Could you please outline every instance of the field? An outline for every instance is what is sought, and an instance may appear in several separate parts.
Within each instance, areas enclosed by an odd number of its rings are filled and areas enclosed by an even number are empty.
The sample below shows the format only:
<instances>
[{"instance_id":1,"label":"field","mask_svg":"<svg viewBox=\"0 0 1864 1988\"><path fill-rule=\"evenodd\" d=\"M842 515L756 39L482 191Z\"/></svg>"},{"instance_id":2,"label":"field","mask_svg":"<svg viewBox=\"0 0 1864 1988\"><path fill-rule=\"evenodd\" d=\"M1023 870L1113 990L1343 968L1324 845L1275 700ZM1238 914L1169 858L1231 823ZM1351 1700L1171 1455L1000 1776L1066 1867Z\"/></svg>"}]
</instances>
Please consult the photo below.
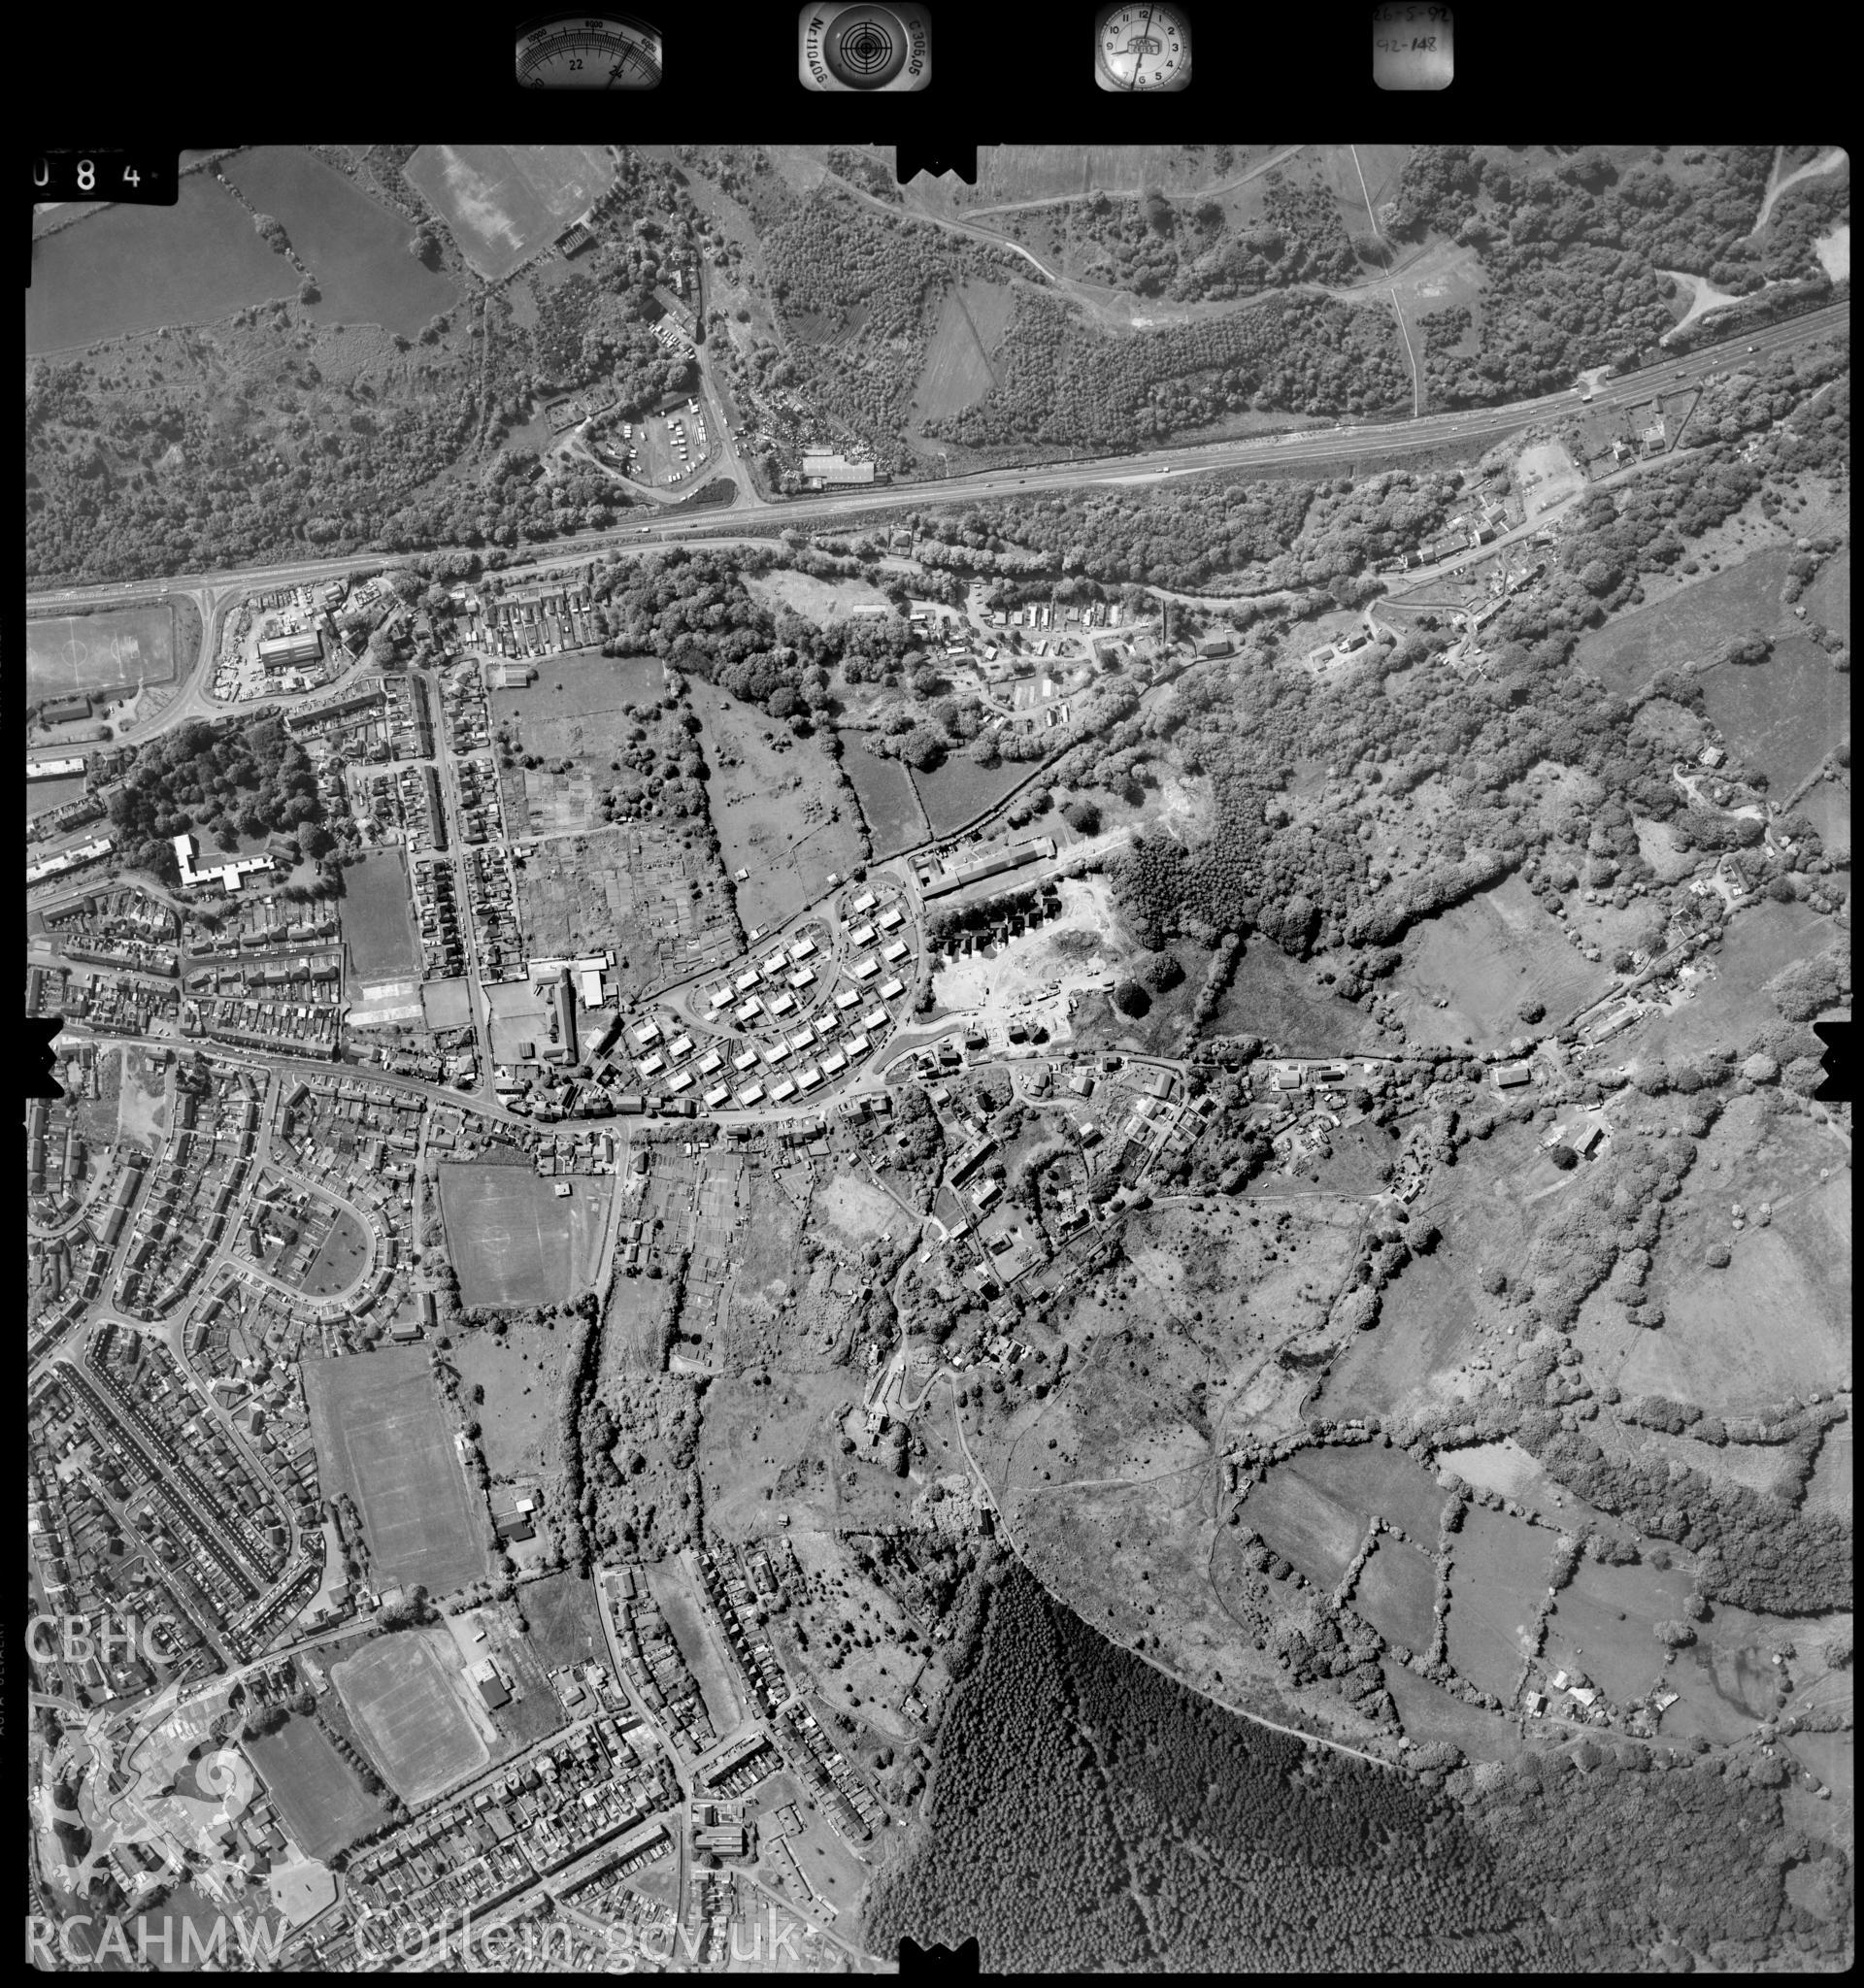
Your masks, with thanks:
<instances>
[{"instance_id":1,"label":"field","mask_svg":"<svg viewBox=\"0 0 1864 1988\"><path fill-rule=\"evenodd\" d=\"M891 1235L896 1247L906 1247L913 1240L913 1223L890 1197L851 1172L837 1172L818 1181L811 1206L811 1227L823 1231L848 1258L856 1257L875 1238Z\"/></svg>"},{"instance_id":2,"label":"field","mask_svg":"<svg viewBox=\"0 0 1864 1988\"><path fill-rule=\"evenodd\" d=\"M1348 232L1362 231L1381 219L1394 195L1411 148L1394 142L1318 147L1324 179L1333 190Z\"/></svg>"},{"instance_id":3,"label":"field","mask_svg":"<svg viewBox=\"0 0 1864 1988\"><path fill-rule=\"evenodd\" d=\"M982 768L960 753L930 773L914 772L911 777L934 834L950 834L1029 779L1036 770L1032 763L1006 761L993 769Z\"/></svg>"},{"instance_id":4,"label":"field","mask_svg":"<svg viewBox=\"0 0 1864 1988\"><path fill-rule=\"evenodd\" d=\"M706 792L725 872L747 869L750 875L736 885L738 919L745 930L781 923L825 893L829 873L847 878L860 858L857 809L829 758L815 740L795 740L785 725L775 725L755 708L741 704L714 686L694 679L689 685L691 707L703 721L703 749L712 773Z\"/></svg>"},{"instance_id":5,"label":"field","mask_svg":"<svg viewBox=\"0 0 1864 1988\"><path fill-rule=\"evenodd\" d=\"M345 894L340 903L341 929L349 951L350 977L360 983L406 977L418 972L422 954L413 920L405 860L400 849L373 850L344 873Z\"/></svg>"},{"instance_id":6,"label":"field","mask_svg":"<svg viewBox=\"0 0 1864 1988\"><path fill-rule=\"evenodd\" d=\"M662 668L655 658L616 660L596 656L539 657L540 679L527 688L489 691L487 704L495 721L508 722L514 758L535 753L547 767L504 775L508 818L517 836L586 829L597 824L596 788L608 784L607 769L622 752L635 720L624 714L623 706L657 702L662 692ZM568 774L549 771L565 759L577 762ZM513 789L521 784L522 800L514 807Z\"/></svg>"},{"instance_id":7,"label":"field","mask_svg":"<svg viewBox=\"0 0 1864 1988\"><path fill-rule=\"evenodd\" d=\"M1803 906L1765 902L1745 908L1730 924L1715 960L1716 977L1702 988L1697 1000L1676 1010L1661 1022L1663 1052L1674 1059L1724 1044L1743 1044L1760 1029L1777 1023L1780 1015L1771 998L1760 990L1766 981L1791 961L1824 952L1838 936L1830 920Z\"/></svg>"},{"instance_id":8,"label":"field","mask_svg":"<svg viewBox=\"0 0 1864 1988\"><path fill-rule=\"evenodd\" d=\"M1559 1592L1556 1614L1549 1621L1546 1654L1550 1663L1583 1672L1611 1698L1623 1704L1639 1698L1664 1675L1661 1647L1652 1633L1657 1620L1682 1618L1694 1577L1678 1563L1662 1572L1647 1560L1637 1565L1608 1566L1587 1558L1581 1561L1570 1585Z\"/></svg>"},{"instance_id":9,"label":"field","mask_svg":"<svg viewBox=\"0 0 1864 1988\"><path fill-rule=\"evenodd\" d=\"M1803 634L1781 638L1769 661L1753 666L1721 665L1710 671L1704 680L1708 716L1720 728L1732 751L1768 773L1774 792L1783 798L1813 773L1849 731L1848 677L1835 670L1832 659Z\"/></svg>"},{"instance_id":10,"label":"field","mask_svg":"<svg viewBox=\"0 0 1864 1988\"><path fill-rule=\"evenodd\" d=\"M418 1806L463 1776L486 1765L489 1748L461 1701L455 1682L457 1659L449 1633L443 1627L430 1630L411 1630L378 1639L332 1668L329 1674L384 1777L409 1806Z\"/></svg>"},{"instance_id":11,"label":"field","mask_svg":"<svg viewBox=\"0 0 1864 1988\"><path fill-rule=\"evenodd\" d=\"M1625 695L1636 692L1661 670L1674 666L1689 667L1707 660L1725 642L1754 633L1772 636L1781 629L1780 590L1794 553L1791 544L1774 544L1716 576L1681 589L1674 599L1612 619L1603 630L1582 639L1575 658L1576 666L1598 675L1610 689Z\"/></svg>"},{"instance_id":12,"label":"field","mask_svg":"<svg viewBox=\"0 0 1864 1988\"><path fill-rule=\"evenodd\" d=\"M855 743L845 750L842 765L853 786L872 837L874 858L879 861L926 840L929 832L911 775L900 761L877 757Z\"/></svg>"},{"instance_id":13,"label":"field","mask_svg":"<svg viewBox=\"0 0 1864 1988\"><path fill-rule=\"evenodd\" d=\"M1802 813L1812 822L1829 859L1836 864L1849 866L1851 846L1851 805L1848 787L1824 779L1812 788L1795 804L1795 812Z\"/></svg>"},{"instance_id":14,"label":"field","mask_svg":"<svg viewBox=\"0 0 1864 1988\"><path fill-rule=\"evenodd\" d=\"M472 145L423 147L408 163L404 174L448 222L468 261L481 276L495 282L533 255L598 198L614 178L605 146L565 145L532 146Z\"/></svg>"},{"instance_id":15,"label":"field","mask_svg":"<svg viewBox=\"0 0 1864 1988\"><path fill-rule=\"evenodd\" d=\"M1315 980L1313 969L1296 962L1266 937L1248 938L1229 988L1211 1025L1213 1033L1251 1034L1277 1045L1282 1054L1337 1054L1373 1046L1379 1039L1362 1011ZM1186 978L1195 985L1195 972Z\"/></svg>"},{"instance_id":16,"label":"field","mask_svg":"<svg viewBox=\"0 0 1864 1988\"><path fill-rule=\"evenodd\" d=\"M1753 1097L1734 1100L1717 1122L1669 1214L1650 1270L1668 1319L1662 1331L1636 1333L1621 1365L1599 1368L1627 1394L1660 1393L1700 1406L1705 1411L1745 1413L1793 1393L1805 1398L1849 1371L1851 1337L1851 1214L1844 1147L1838 1139L1799 1116L1763 1117ZM1770 1226L1732 1230L1728 1209L1738 1196L1746 1206L1773 1203ZM1716 1272L1704 1261L1712 1242L1729 1246L1733 1262ZM1719 1173L1708 1171L1711 1156L1721 1161Z\"/></svg>"},{"instance_id":17,"label":"field","mask_svg":"<svg viewBox=\"0 0 1864 1988\"><path fill-rule=\"evenodd\" d=\"M1756 1722L1774 1718L1792 1702L1777 1696L1776 1686L1782 1673L1774 1668L1770 1656L1783 1635L1779 1622L1724 1604L1716 1606L1709 1622L1699 1628L1696 1645L1679 1652L1677 1664L1660 1672L1667 1689L1678 1692L1681 1702L1665 1711L1662 1732L1674 1743L1703 1737L1719 1745L1736 1746L1751 1738ZM1593 1647L1588 1643L1581 1665L1590 1661ZM1549 1656L1556 1645L1549 1635Z\"/></svg>"},{"instance_id":18,"label":"field","mask_svg":"<svg viewBox=\"0 0 1864 1988\"><path fill-rule=\"evenodd\" d=\"M1426 1041L1469 1043L1478 1053L1503 1045L1522 1029L1517 1007L1530 998L1544 1004L1550 1022L1599 997L1611 982L1607 964L1587 962L1517 877L1507 878L1499 884L1413 927L1403 941L1404 959L1390 985L1410 1033ZM1447 995L1449 1006L1439 1010L1434 1003Z\"/></svg>"},{"instance_id":19,"label":"field","mask_svg":"<svg viewBox=\"0 0 1864 1988\"><path fill-rule=\"evenodd\" d=\"M856 576L822 578L799 572L779 570L746 580L747 590L755 598L773 606L782 605L811 620L825 622L836 616L847 617L854 608L875 607L894 613L886 596L876 586Z\"/></svg>"},{"instance_id":20,"label":"field","mask_svg":"<svg viewBox=\"0 0 1864 1988\"><path fill-rule=\"evenodd\" d=\"M1015 291L1010 284L970 282L947 289L912 406L913 420L933 419L960 412L982 398L999 381L992 361L1013 314Z\"/></svg>"},{"instance_id":21,"label":"field","mask_svg":"<svg viewBox=\"0 0 1864 1988\"><path fill-rule=\"evenodd\" d=\"M413 232L408 222L308 151L289 146L269 146L243 152L221 168L258 211L272 215L283 224L295 251L312 273L322 295L310 314L321 324L374 323L410 338L457 300L455 284L408 253Z\"/></svg>"},{"instance_id":22,"label":"field","mask_svg":"<svg viewBox=\"0 0 1864 1988\"><path fill-rule=\"evenodd\" d=\"M317 1254L305 1272L299 1286L307 1296L321 1298L349 1288L368 1267L373 1256L369 1233L347 1209L337 1208L329 1232Z\"/></svg>"},{"instance_id":23,"label":"field","mask_svg":"<svg viewBox=\"0 0 1864 1988\"><path fill-rule=\"evenodd\" d=\"M483 1659L491 1658L511 1690L510 1702L496 1710L493 1749L499 1759L513 1747L523 1747L561 1729L565 1723L563 1709L544 1667L519 1625L517 1605L488 1604L456 1613L448 1620L458 1662L468 1667ZM483 1719L483 1709L476 1704L470 1708ZM529 1550L519 1544L519 1556Z\"/></svg>"},{"instance_id":24,"label":"field","mask_svg":"<svg viewBox=\"0 0 1864 1988\"><path fill-rule=\"evenodd\" d=\"M376 1800L369 1796L316 1719L293 1716L277 1732L244 1744L279 1809L287 1834L312 1861L327 1862L333 1853L379 1827L383 1817Z\"/></svg>"},{"instance_id":25,"label":"field","mask_svg":"<svg viewBox=\"0 0 1864 1988\"><path fill-rule=\"evenodd\" d=\"M462 1302L467 1308L527 1306L565 1302L592 1283L606 1223L612 1182L607 1176L576 1176L571 1197L555 1197L552 1180L522 1168L450 1164L440 1167L441 1195L450 1253L458 1275Z\"/></svg>"},{"instance_id":26,"label":"field","mask_svg":"<svg viewBox=\"0 0 1864 1988\"><path fill-rule=\"evenodd\" d=\"M1457 1672L1511 1703L1532 1633L1533 1617L1548 1588L1548 1563L1555 1535L1507 1515L1472 1505L1456 1539L1451 1578L1451 1607L1448 1621L1448 1657Z\"/></svg>"},{"instance_id":27,"label":"field","mask_svg":"<svg viewBox=\"0 0 1864 1988\"><path fill-rule=\"evenodd\" d=\"M1309 1380L1284 1372L1274 1358L1280 1347L1322 1325L1361 1218L1352 1205L1318 1196L1292 1212L1254 1218L1242 1209L1223 1207L1211 1215L1186 1208L1163 1208L1132 1218L1125 1231L1126 1267L1077 1298L1062 1329L1071 1346L1084 1349L1063 1385L1017 1423L1005 1475L1038 1496L1042 1486L1117 1478L1156 1481L1199 1469L1227 1441L1248 1431L1266 1438L1289 1426Z\"/></svg>"},{"instance_id":28,"label":"field","mask_svg":"<svg viewBox=\"0 0 1864 1988\"><path fill-rule=\"evenodd\" d=\"M745 1707L735 1668L718 1636L714 1633L709 1608L697 1599L696 1581L684 1553L680 1558L643 1566L639 1571L663 1614L684 1665L698 1686L715 1731L721 1736L731 1734L745 1718Z\"/></svg>"},{"instance_id":29,"label":"field","mask_svg":"<svg viewBox=\"0 0 1864 1988\"><path fill-rule=\"evenodd\" d=\"M424 981L421 988L422 1006L428 1028L439 1030L472 1025L473 1020L469 985L464 978Z\"/></svg>"},{"instance_id":30,"label":"field","mask_svg":"<svg viewBox=\"0 0 1864 1988\"><path fill-rule=\"evenodd\" d=\"M845 1375L809 1373L786 1375L768 1389L754 1388L744 1378L727 1374L710 1385L697 1462L704 1487L708 1525L729 1540L756 1538L768 1530L780 1506L801 1523L825 1520L833 1508L832 1495L810 1474L809 1465L827 1420L845 1413L856 1391Z\"/></svg>"},{"instance_id":31,"label":"field","mask_svg":"<svg viewBox=\"0 0 1864 1988\"><path fill-rule=\"evenodd\" d=\"M1273 1468L1264 1482L1251 1489L1243 1505L1244 1522L1260 1535L1264 1542L1323 1589L1335 1586L1362 1542L1366 1532L1366 1515L1318 1485L1296 1476L1286 1463Z\"/></svg>"},{"instance_id":32,"label":"field","mask_svg":"<svg viewBox=\"0 0 1864 1988\"><path fill-rule=\"evenodd\" d=\"M488 1469L494 1478L516 1477L544 1471L549 1463L557 1407L560 1396L563 1334L525 1323L498 1336L482 1330L456 1338L453 1358L467 1398L477 1386L484 1389L484 1401L475 1408Z\"/></svg>"},{"instance_id":33,"label":"field","mask_svg":"<svg viewBox=\"0 0 1864 1988\"><path fill-rule=\"evenodd\" d=\"M604 1319L600 1371L604 1379L616 1374L636 1375L660 1372L670 1287L664 1279L616 1277Z\"/></svg>"},{"instance_id":34,"label":"field","mask_svg":"<svg viewBox=\"0 0 1864 1988\"><path fill-rule=\"evenodd\" d=\"M63 695L85 694L95 698L147 683L168 683L176 677L174 613L166 603L106 610L76 615L31 617L26 624L27 695L35 703ZM83 233L83 224L70 232Z\"/></svg>"},{"instance_id":35,"label":"field","mask_svg":"<svg viewBox=\"0 0 1864 1988\"><path fill-rule=\"evenodd\" d=\"M1148 1483L1082 1489L1064 1498L1037 1501L1015 1522L1017 1552L1049 1592L1104 1635L1130 1648L1147 1648L1161 1662L1223 1704L1239 1680L1239 1627L1213 1583L1212 1471L1198 1471Z\"/></svg>"},{"instance_id":36,"label":"field","mask_svg":"<svg viewBox=\"0 0 1864 1988\"><path fill-rule=\"evenodd\" d=\"M427 1352L417 1347L303 1362L302 1372L325 1497L347 1491L361 1511L374 1573L381 1586L418 1583L436 1598L449 1594L484 1574L484 1513L474 1510L453 1443L450 1424L432 1376Z\"/></svg>"},{"instance_id":37,"label":"field","mask_svg":"<svg viewBox=\"0 0 1864 1988\"><path fill-rule=\"evenodd\" d=\"M517 855L515 862L524 949L529 957L582 956L614 947L616 955L615 972L625 1001L667 980L679 979L735 958L742 946L716 861L692 833L655 822L641 823L542 841Z\"/></svg>"},{"instance_id":38,"label":"field","mask_svg":"<svg viewBox=\"0 0 1864 1988\"><path fill-rule=\"evenodd\" d=\"M146 1146L152 1151L158 1148L167 1128L166 1078L159 1064L137 1048L125 1046L122 1061L122 1084L117 1116L118 1133L123 1139Z\"/></svg>"},{"instance_id":39,"label":"field","mask_svg":"<svg viewBox=\"0 0 1864 1988\"><path fill-rule=\"evenodd\" d=\"M1282 1468L1326 1496L1346 1504L1360 1517L1380 1516L1415 1540L1432 1541L1436 1535L1446 1496L1429 1474L1403 1450L1374 1443L1330 1446L1300 1452Z\"/></svg>"},{"instance_id":40,"label":"field","mask_svg":"<svg viewBox=\"0 0 1864 1988\"><path fill-rule=\"evenodd\" d=\"M1850 632L1850 601L1851 554L1847 548L1833 555L1822 564L1816 577L1802 598L1809 619L1824 623L1848 643Z\"/></svg>"},{"instance_id":41,"label":"field","mask_svg":"<svg viewBox=\"0 0 1864 1988\"><path fill-rule=\"evenodd\" d=\"M572 1572L563 1572L526 1585L522 1591L524 1616L529 1624L528 1640L539 1661L549 1671L582 1664L592 1655L601 1661L606 1647L593 1582Z\"/></svg>"},{"instance_id":42,"label":"field","mask_svg":"<svg viewBox=\"0 0 1864 1988\"><path fill-rule=\"evenodd\" d=\"M1383 1537L1361 1572L1351 1599L1351 1607L1392 1642L1418 1652L1427 1648L1431 1640L1436 1584L1433 1561L1425 1549L1393 1542Z\"/></svg>"},{"instance_id":43,"label":"field","mask_svg":"<svg viewBox=\"0 0 1864 1988\"><path fill-rule=\"evenodd\" d=\"M259 238L245 211L210 175L183 178L175 208L117 206L85 219L32 247L32 282L25 294L27 352L37 354L82 347L149 327L214 321L247 305L296 292L297 274Z\"/></svg>"},{"instance_id":44,"label":"field","mask_svg":"<svg viewBox=\"0 0 1864 1988\"><path fill-rule=\"evenodd\" d=\"M1516 1205L1521 1188L1501 1199L1484 1191L1491 1180L1517 1181L1537 1152L1533 1129L1516 1127L1497 1131L1484 1149L1480 1188L1461 1167L1451 1178L1459 1191L1433 1194L1429 1211L1443 1230L1443 1240L1430 1255L1414 1258L1384 1293L1379 1325L1356 1336L1335 1361L1326 1390L1327 1411L1338 1417L1391 1413L1424 1401L1441 1406L1453 1370L1476 1337L1479 1320L1473 1294L1477 1273L1484 1264L1518 1262L1526 1252L1527 1236Z\"/></svg>"},{"instance_id":45,"label":"field","mask_svg":"<svg viewBox=\"0 0 1864 1988\"><path fill-rule=\"evenodd\" d=\"M83 774L66 779L47 779L29 782L26 788L26 813L28 820L39 814L47 812L83 797L87 784Z\"/></svg>"}]
</instances>

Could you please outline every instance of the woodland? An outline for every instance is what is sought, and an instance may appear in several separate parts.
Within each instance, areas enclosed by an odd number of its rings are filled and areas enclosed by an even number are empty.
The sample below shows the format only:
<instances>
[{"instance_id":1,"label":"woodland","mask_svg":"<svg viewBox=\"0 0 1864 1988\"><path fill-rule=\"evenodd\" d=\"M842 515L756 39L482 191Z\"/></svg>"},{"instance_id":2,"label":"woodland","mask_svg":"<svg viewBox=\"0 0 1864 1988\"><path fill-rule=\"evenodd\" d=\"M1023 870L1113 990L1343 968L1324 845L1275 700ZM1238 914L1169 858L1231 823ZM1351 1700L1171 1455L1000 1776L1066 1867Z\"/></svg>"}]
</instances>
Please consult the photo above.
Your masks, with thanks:
<instances>
[{"instance_id":1,"label":"woodland","mask_svg":"<svg viewBox=\"0 0 1864 1988\"><path fill-rule=\"evenodd\" d=\"M991 1588L981 1659L949 1705L922 1834L911 1856L877 1881L868 1931L884 1951L902 1935L953 1943L975 1935L985 1970L1547 1970L1744 1965L1837 1952L1849 1876L1843 1858L1782 1821L1780 1763L1758 1755L1709 1761L1665 1747L1589 1739L1550 1754L1471 1768L1442 1742L1414 1749L1415 1774L1399 1775L1255 1726L1186 1689L1080 1622L1015 1566ZM1825 1916L1788 1902L1786 1871L1802 1864L1828 1897Z\"/></svg>"}]
</instances>

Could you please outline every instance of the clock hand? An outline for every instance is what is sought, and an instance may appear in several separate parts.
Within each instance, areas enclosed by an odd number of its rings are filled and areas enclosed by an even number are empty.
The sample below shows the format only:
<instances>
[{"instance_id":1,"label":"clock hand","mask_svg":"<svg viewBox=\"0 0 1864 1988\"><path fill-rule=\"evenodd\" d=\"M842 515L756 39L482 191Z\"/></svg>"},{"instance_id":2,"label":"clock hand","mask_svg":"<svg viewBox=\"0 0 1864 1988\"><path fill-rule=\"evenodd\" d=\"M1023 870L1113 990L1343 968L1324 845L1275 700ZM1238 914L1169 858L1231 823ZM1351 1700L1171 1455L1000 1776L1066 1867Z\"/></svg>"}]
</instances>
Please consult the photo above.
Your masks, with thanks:
<instances>
[{"instance_id":1,"label":"clock hand","mask_svg":"<svg viewBox=\"0 0 1864 1988\"><path fill-rule=\"evenodd\" d=\"M1149 41L1149 25L1153 8L1150 0L1148 1L1145 22L1143 26L1141 39L1136 50L1134 70L1134 80L1131 87L1137 88L1143 68L1144 51Z\"/></svg>"}]
</instances>

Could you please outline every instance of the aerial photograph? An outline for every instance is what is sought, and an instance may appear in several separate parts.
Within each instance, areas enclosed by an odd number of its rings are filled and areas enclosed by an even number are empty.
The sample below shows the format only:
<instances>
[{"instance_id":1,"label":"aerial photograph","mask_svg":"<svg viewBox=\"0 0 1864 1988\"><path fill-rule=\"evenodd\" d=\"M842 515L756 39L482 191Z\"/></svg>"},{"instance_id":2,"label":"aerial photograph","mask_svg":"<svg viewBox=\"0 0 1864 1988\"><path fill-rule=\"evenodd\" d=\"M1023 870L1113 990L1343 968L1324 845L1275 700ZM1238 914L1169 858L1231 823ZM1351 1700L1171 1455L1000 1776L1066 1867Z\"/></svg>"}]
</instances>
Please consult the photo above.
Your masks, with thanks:
<instances>
[{"instance_id":1,"label":"aerial photograph","mask_svg":"<svg viewBox=\"0 0 1864 1988\"><path fill-rule=\"evenodd\" d=\"M182 151L165 198L48 197L33 211L25 308L26 1015L53 1060L26 1122L28 1569L7 1706L26 1781L27 1966L41 1971L1833 1972L1854 1965L1851 1105L1826 1050L1851 1008L1848 152L1833 145L979 145L974 178L835 138L818 143L267 144Z\"/></svg>"}]
</instances>

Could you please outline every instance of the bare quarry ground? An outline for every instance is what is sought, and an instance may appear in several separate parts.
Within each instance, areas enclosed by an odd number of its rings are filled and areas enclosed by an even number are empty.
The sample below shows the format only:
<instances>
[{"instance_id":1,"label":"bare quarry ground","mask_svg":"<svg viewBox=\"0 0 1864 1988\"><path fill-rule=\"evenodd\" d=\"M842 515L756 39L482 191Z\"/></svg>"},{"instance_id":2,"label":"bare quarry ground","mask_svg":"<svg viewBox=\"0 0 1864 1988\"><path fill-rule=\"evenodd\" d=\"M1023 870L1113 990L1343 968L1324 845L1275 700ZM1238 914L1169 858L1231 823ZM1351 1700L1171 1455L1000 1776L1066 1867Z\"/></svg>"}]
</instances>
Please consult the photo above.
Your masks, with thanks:
<instances>
[{"instance_id":1,"label":"bare quarry ground","mask_svg":"<svg viewBox=\"0 0 1864 1988\"><path fill-rule=\"evenodd\" d=\"M1118 929L1109 882L1104 877L1061 881L1061 914L1036 932L982 952L941 963L933 978L934 1000L942 1011L977 1015L987 1024L990 1019L1007 1020L1012 1013L1043 1022L1058 1042L1071 1038L1070 996L1081 991L1109 984L1131 950Z\"/></svg>"},{"instance_id":2,"label":"bare quarry ground","mask_svg":"<svg viewBox=\"0 0 1864 1988\"><path fill-rule=\"evenodd\" d=\"M1529 523L1583 488L1583 473L1574 462L1563 443L1547 441L1524 449L1515 464L1515 487L1522 500L1526 519Z\"/></svg>"}]
</instances>

